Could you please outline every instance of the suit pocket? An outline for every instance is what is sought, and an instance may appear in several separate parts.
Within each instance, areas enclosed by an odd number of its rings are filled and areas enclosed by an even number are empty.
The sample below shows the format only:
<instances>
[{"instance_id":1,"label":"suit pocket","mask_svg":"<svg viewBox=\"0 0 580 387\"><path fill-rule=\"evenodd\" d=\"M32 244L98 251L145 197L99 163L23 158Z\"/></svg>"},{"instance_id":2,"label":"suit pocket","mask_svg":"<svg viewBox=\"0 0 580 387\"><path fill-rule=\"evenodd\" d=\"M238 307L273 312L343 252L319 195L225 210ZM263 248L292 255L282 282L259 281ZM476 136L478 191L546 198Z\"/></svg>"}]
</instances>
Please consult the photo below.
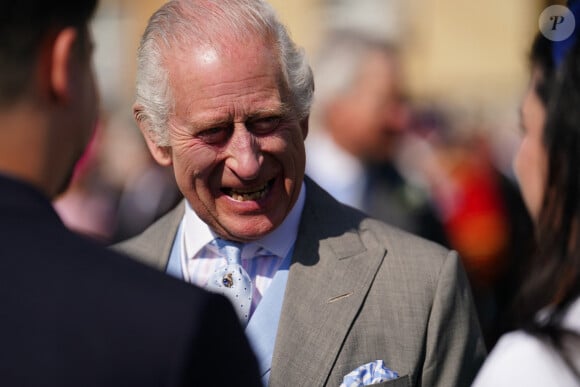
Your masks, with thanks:
<instances>
[{"instance_id":1,"label":"suit pocket","mask_svg":"<svg viewBox=\"0 0 580 387\"><path fill-rule=\"evenodd\" d=\"M396 379L381 383L369 385L369 387L410 387L410 380L408 375L404 375Z\"/></svg>"}]
</instances>

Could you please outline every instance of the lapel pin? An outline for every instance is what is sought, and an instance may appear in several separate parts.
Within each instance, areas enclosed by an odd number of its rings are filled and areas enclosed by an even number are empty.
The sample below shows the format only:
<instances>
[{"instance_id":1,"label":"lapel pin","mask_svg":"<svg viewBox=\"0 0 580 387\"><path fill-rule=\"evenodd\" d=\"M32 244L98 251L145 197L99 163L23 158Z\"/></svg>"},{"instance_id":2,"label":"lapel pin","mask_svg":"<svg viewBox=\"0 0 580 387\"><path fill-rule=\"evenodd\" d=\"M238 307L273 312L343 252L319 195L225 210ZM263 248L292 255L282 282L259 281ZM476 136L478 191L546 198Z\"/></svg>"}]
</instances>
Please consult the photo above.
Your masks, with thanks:
<instances>
[{"instance_id":1,"label":"lapel pin","mask_svg":"<svg viewBox=\"0 0 580 387\"><path fill-rule=\"evenodd\" d=\"M227 273L222 279L222 284L228 288L231 288L233 285L233 277L232 273Z\"/></svg>"}]
</instances>

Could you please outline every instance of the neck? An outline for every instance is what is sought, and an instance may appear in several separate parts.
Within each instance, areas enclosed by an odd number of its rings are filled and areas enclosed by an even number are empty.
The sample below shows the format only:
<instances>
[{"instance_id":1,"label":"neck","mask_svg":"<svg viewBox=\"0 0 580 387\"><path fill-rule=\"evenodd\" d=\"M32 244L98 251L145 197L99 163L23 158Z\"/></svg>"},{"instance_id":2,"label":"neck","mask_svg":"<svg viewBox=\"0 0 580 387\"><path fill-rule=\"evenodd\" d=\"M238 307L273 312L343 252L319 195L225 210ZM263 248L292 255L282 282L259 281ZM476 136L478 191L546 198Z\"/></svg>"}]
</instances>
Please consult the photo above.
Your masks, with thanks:
<instances>
[{"instance_id":1,"label":"neck","mask_svg":"<svg viewBox=\"0 0 580 387\"><path fill-rule=\"evenodd\" d=\"M26 104L19 104L0 111L0 171L4 173L25 181L33 185L49 196L53 196L54 189L50 183L51 175L49 166L51 162L46 144L49 133L48 119L44 116L40 110Z\"/></svg>"}]
</instances>

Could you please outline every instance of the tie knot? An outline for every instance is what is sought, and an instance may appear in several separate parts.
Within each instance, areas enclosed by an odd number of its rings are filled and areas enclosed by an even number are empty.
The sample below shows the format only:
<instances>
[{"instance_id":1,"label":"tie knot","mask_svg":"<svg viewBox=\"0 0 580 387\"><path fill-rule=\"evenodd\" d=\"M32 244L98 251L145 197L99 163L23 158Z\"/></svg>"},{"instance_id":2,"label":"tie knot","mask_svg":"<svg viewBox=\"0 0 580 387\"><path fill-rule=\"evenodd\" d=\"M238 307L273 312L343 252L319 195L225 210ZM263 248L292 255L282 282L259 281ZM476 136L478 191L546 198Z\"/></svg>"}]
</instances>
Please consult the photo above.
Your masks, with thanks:
<instances>
[{"instance_id":1,"label":"tie knot","mask_svg":"<svg viewBox=\"0 0 580 387\"><path fill-rule=\"evenodd\" d=\"M215 246L217 247L219 251L226 259L228 263L232 263L241 264L241 252L243 244L238 242L230 241L218 238L213 241Z\"/></svg>"}]
</instances>

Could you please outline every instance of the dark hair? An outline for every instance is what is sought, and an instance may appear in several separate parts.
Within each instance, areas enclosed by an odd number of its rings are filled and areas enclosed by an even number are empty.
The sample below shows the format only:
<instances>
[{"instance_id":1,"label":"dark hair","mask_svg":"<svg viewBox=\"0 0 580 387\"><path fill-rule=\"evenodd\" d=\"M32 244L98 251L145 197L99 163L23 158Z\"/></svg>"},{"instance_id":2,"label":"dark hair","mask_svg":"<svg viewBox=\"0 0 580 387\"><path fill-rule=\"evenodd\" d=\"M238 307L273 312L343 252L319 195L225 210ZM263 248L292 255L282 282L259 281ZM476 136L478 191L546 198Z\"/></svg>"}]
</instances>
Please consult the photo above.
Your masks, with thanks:
<instances>
[{"instance_id":1,"label":"dark hair","mask_svg":"<svg viewBox=\"0 0 580 387\"><path fill-rule=\"evenodd\" d=\"M554 80L554 65L552 57L552 47L551 42L541 34L538 34L534 40L530 54L530 62L533 71L535 68L540 70L541 76L536 85L536 91L544 106L547 107L550 97L550 93Z\"/></svg>"},{"instance_id":2,"label":"dark hair","mask_svg":"<svg viewBox=\"0 0 580 387\"><path fill-rule=\"evenodd\" d=\"M4 3L0 15L0 105L3 106L23 95L33 74L33 68L41 43L46 36L63 28L71 26L77 28L81 34L85 33L88 23L96 8L98 0L53 1L41 0L15 0Z\"/></svg>"},{"instance_id":3,"label":"dark hair","mask_svg":"<svg viewBox=\"0 0 580 387\"><path fill-rule=\"evenodd\" d=\"M552 62L550 43L543 36L535 40L532 51L532 65L540 69L542 76L536 90L547 109L547 114L543 138L548 158L548 171L542 206L536 223L536 250L530 260L527 275L523 281L517 303L521 327L528 332L551 343L559 352L578 378L580 371L573 366L568 352L570 343L580 344L580 336L562 326L562 320L570 304L580 296L580 108L580 45L575 43L561 66L557 70Z\"/></svg>"}]
</instances>

